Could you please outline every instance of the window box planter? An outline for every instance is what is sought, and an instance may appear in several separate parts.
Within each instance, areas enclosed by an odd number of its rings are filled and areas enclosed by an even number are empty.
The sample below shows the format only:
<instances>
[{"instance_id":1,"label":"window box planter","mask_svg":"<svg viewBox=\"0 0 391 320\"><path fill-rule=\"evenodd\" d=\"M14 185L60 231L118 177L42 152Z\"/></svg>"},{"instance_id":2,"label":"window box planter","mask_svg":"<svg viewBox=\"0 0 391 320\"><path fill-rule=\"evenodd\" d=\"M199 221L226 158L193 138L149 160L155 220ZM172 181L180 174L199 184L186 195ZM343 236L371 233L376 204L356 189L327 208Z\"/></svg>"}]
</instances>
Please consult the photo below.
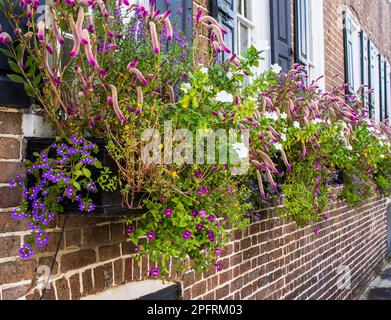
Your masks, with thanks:
<instances>
[{"instance_id":1,"label":"window box planter","mask_svg":"<svg viewBox=\"0 0 391 320\"><path fill-rule=\"evenodd\" d=\"M96 206L96 210L89 214L80 212L77 205L71 202L63 202L64 212L60 214L75 215L79 215L88 216L94 218L98 218L119 217L129 215L139 215L146 212L146 208L142 204L143 200L148 196L147 193L135 193L131 199L132 201L132 208L128 208L122 201L122 195L120 191L109 192L98 189L98 192L91 194L91 198ZM49 147L55 140L50 138L26 138L26 159L33 161L35 157L33 153L40 152ZM99 147L99 151L96 156L103 166L107 166L114 172L116 172L116 166L105 149L106 141L103 139L94 139L90 142L94 143ZM97 174L96 172L92 171L92 175Z\"/></svg>"}]
</instances>

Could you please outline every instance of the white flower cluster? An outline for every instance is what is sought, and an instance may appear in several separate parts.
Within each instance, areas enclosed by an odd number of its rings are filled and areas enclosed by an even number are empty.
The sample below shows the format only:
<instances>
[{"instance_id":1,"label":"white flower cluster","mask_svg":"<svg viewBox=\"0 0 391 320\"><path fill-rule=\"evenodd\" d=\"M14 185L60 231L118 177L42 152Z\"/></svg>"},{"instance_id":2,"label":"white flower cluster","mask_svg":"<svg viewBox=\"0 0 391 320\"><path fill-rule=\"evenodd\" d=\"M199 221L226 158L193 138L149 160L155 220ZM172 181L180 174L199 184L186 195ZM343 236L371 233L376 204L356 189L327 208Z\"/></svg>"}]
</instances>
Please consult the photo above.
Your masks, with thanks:
<instances>
[{"instance_id":1,"label":"white flower cluster","mask_svg":"<svg viewBox=\"0 0 391 320\"><path fill-rule=\"evenodd\" d=\"M234 99L233 95L229 93L224 90L219 92L218 92L215 99L216 101L224 103L233 103Z\"/></svg>"}]
</instances>

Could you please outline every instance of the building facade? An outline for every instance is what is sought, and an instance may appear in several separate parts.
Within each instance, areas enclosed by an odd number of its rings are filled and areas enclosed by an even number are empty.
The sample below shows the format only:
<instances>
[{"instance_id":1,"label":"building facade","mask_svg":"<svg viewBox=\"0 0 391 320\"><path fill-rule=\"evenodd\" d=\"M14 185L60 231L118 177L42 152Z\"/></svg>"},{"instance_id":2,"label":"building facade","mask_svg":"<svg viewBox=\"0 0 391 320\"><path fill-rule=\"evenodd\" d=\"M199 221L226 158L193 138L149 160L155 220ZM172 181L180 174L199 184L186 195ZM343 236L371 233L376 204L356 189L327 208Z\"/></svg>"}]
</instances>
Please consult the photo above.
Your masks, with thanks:
<instances>
[{"instance_id":1,"label":"building facade","mask_svg":"<svg viewBox=\"0 0 391 320\"><path fill-rule=\"evenodd\" d=\"M391 41L389 35L391 28L391 2L386 0L164 0L156 2L162 10L168 6L174 12L179 12L178 27L189 36L198 10L216 17L228 32L225 41L237 55L251 45L265 51L260 71L276 63L287 71L294 62L306 65L310 80L314 81L324 75L319 84L326 90L349 83L346 89L352 92L360 91L363 84L376 91L363 100L371 111L370 116L378 121L386 121L391 113L390 86ZM322 223L320 233L316 236L307 229L298 229L294 223L278 224L265 212L262 220L235 234L223 254L223 271L219 273L213 270L202 274L191 272L184 275L172 273L172 279L179 291L178 297L185 299L338 299L357 298L362 287L385 260L390 249L386 238L390 233L387 212L388 200L377 196L358 209L351 209L339 201L329 212L330 219ZM147 282L150 262L146 258L139 262L132 260L130 244L126 240L123 221L116 219L100 220L82 217L69 217L63 230L64 217L60 215L50 229L51 242L48 247L38 252L32 260L22 261L18 258L18 250L29 232L25 222L12 220L9 213L21 201L21 195L8 187L8 181L18 173L23 173L23 160L25 153L24 137L50 135L39 117L31 115L28 109L30 101L23 93L23 88L6 80L5 74L9 73L7 59L0 55L0 299L55 299L110 298L135 299L168 287L159 282ZM5 30L8 24L1 22ZM209 41L206 33L203 41Z\"/></svg>"}]
</instances>

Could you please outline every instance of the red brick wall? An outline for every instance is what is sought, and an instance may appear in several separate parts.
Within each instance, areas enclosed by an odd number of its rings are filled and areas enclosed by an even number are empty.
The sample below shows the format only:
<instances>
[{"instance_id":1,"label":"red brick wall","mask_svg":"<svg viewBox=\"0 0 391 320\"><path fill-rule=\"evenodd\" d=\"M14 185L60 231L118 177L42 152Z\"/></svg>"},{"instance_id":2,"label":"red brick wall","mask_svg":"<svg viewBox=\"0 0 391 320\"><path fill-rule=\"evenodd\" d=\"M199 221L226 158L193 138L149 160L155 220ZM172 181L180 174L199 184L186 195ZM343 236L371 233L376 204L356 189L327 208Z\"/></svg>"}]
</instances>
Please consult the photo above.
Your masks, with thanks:
<instances>
[{"instance_id":1,"label":"red brick wall","mask_svg":"<svg viewBox=\"0 0 391 320\"><path fill-rule=\"evenodd\" d=\"M391 28L391 4L386 0L324 0L324 17L325 39L325 59L326 81L328 88L340 84L344 83L344 55L343 20L343 11L348 7L355 14L360 25L367 33L369 37L375 44L382 54L391 62L391 41L389 36ZM339 74L339 78L334 77Z\"/></svg>"},{"instance_id":2,"label":"red brick wall","mask_svg":"<svg viewBox=\"0 0 391 320\"><path fill-rule=\"evenodd\" d=\"M293 223L277 225L275 220L266 217L260 222L252 225L242 232L236 231L222 258L224 270L218 274L213 270L204 274L171 275L180 283L184 299L215 299L328 298L342 299L355 297L361 285L369 279L375 267L382 263L386 255L386 199L374 198L359 210L350 210L341 202L330 212L330 219L324 223L317 237L305 229L297 229ZM46 290L45 299L77 299L84 296L104 291L108 288L130 282L146 279L151 264L146 258L139 263L130 258L131 248L124 235L123 222L117 219L91 219L79 217L69 217L66 222L64 236L60 244L60 250L54 265L50 289ZM22 172L23 138L21 128L22 114L14 110L0 107L0 299L39 299L43 291L36 286L43 281L42 266L51 266L64 219L61 215L50 228L51 242L47 249L39 251L30 261L21 261L18 257L18 248L28 234L27 223L11 220L9 212L20 202L20 194L8 188L6 183L17 173ZM351 268L352 290L336 290L338 268L344 266ZM196 0L206 10L207 0ZM326 53L326 59L330 65L332 59ZM336 40L326 35L326 41ZM329 4L339 1L326 0ZM381 38L377 44L381 48ZM199 11L196 4L194 12Z\"/></svg>"}]
</instances>

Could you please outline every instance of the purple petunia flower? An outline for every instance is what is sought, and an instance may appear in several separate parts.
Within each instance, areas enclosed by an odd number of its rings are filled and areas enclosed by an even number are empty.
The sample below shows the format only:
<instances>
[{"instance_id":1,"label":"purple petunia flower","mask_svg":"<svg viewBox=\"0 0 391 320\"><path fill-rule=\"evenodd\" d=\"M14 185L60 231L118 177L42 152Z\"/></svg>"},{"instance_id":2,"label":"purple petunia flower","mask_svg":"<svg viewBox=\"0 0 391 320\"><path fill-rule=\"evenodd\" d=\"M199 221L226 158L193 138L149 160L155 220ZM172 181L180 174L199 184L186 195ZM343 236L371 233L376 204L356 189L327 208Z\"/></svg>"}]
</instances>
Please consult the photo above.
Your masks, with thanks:
<instances>
[{"instance_id":1,"label":"purple petunia flower","mask_svg":"<svg viewBox=\"0 0 391 320\"><path fill-rule=\"evenodd\" d=\"M20 248L19 252L19 256L20 254L21 259L26 260L30 258L34 253L34 252L30 245L26 244L25 244Z\"/></svg>"},{"instance_id":2,"label":"purple petunia flower","mask_svg":"<svg viewBox=\"0 0 391 320\"><path fill-rule=\"evenodd\" d=\"M206 212L204 210L201 210L200 212L199 210L199 214L201 218L206 218L207 216Z\"/></svg>"},{"instance_id":3,"label":"purple petunia flower","mask_svg":"<svg viewBox=\"0 0 391 320\"><path fill-rule=\"evenodd\" d=\"M212 243L215 239L215 236L213 232L211 231L207 231L208 237L208 238Z\"/></svg>"},{"instance_id":4,"label":"purple petunia flower","mask_svg":"<svg viewBox=\"0 0 391 320\"><path fill-rule=\"evenodd\" d=\"M128 234L132 234L135 230L134 226L132 224L130 227L129 225L126 229L126 233Z\"/></svg>"},{"instance_id":5,"label":"purple petunia flower","mask_svg":"<svg viewBox=\"0 0 391 320\"><path fill-rule=\"evenodd\" d=\"M191 232L187 230L183 232L182 236L184 240L186 240L190 239L192 234L191 233Z\"/></svg>"},{"instance_id":6,"label":"purple petunia flower","mask_svg":"<svg viewBox=\"0 0 391 320\"><path fill-rule=\"evenodd\" d=\"M168 208L164 210L164 214L167 218L171 218L173 213L173 209L172 208Z\"/></svg>"},{"instance_id":7,"label":"purple petunia flower","mask_svg":"<svg viewBox=\"0 0 391 320\"><path fill-rule=\"evenodd\" d=\"M42 248L46 246L49 240L49 238L46 232L42 231L40 231L36 234L35 241L38 247Z\"/></svg>"},{"instance_id":8,"label":"purple petunia flower","mask_svg":"<svg viewBox=\"0 0 391 320\"><path fill-rule=\"evenodd\" d=\"M221 247L217 247L215 251L216 256L220 256L221 255L223 250L222 249Z\"/></svg>"},{"instance_id":9,"label":"purple petunia flower","mask_svg":"<svg viewBox=\"0 0 391 320\"><path fill-rule=\"evenodd\" d=\"M193 217L197 217L198 214L196 210L192 210L192 212L191 212Z\"/></svg>"},{"instance_id":10,"label":"purple petunia flower","mask_svg":"<svg viewBox=\"0 0 391 320\"><path fill-rule=\"evenodd\" d=\"M209 215L208 220L213 223L215 221L215 217L213 215Z\"/></svg>"},{"instance_id":11,"label":"purple petunia flower","mask_svg":"<svg viewBox=\"0 0 391 320\"><path fill-rule=\"evenodd\" d=\"M197 190L197 195L200 197L202 197L204 193L204 189L203 188L199 188L201 189Z\"/></svg>"},{"instance_id":12,"label":"purple petunia flower","mask_svg":"<svg viewBox=\"0 0 391 320\"><path fill-rule=\"evenodd\" d=\"M195 172L195 176L197 179L201 179L202 175L202 172L198 170L198 171Z\"/></svg>"},{"instance_id":13,"label":"purple petunia flower","mask_svg":"<svg viewBox=\"0 0 391 320\"><path fill-rule=\"evenodd\" d=\"M154 232L148 232L147 235L147 239L151 241L151 240L155 239L156 235L156 233Z\"/></svg>"},{"instance_id":14,"label":"purple petunia flower","mask_svg":"<svg viewBox=\"0 0 391 320\"><path fill-rule=\"evenodd\" d=\"M150 277L155 278L157 278L160 274L160 269L157 267L155 267L151 269L150 272Z\"/></svg>"},{"instance_id":15,"label":"purple petunia flower","mask_svg":"<svg viewBox=\"0 0 391 320\"><path fill-rule=\"evenodd\" d=\"M135 246L134 249L134 253L138 253L141 249L139 246Z\"/></svg>"},{"instance_id":16,"label":"purple petunia flower","mask_svg":"<svg viewBox=\"0 0 391 320\"><path fill-rule=\"evenodd\" d=\"M196 226L198 232L201 232L203 228L203 224L198 224L197 227Z\"/></svg>"},{"instance_id":17,"label":"purple petunia flower","mask_svg":"<svg viewBox=\"0 0 391 320\"><path fill-rule=\"evenodd\" d=\"M215 267L217 271L221 271L223 268L223 267L222 263L217 263L216 262Z\"/></svg>"}]
</instances>

